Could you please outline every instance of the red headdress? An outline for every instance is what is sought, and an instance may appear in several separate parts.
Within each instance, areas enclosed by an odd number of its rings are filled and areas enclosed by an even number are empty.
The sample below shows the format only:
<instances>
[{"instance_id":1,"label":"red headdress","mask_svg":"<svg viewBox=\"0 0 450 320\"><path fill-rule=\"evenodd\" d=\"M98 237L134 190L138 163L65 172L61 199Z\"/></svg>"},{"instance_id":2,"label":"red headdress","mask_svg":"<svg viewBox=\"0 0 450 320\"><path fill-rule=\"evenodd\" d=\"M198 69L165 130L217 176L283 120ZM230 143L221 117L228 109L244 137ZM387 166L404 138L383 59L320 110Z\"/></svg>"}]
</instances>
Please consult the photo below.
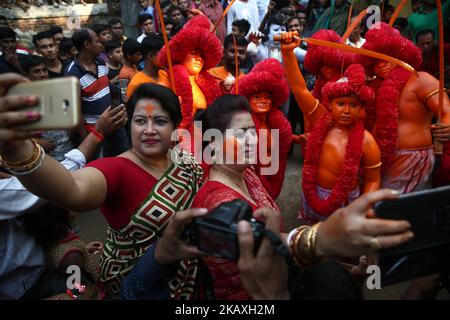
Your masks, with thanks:
<instances>
[{"instance_id":1,"label":"red headdress","mask_svg":"<svg viewBox=\"0 0 450 320\"><path fill-rule=\"evenodd\" d=\"M251 71L251 72L240 79L238 84L239 86L238 91L240 95L245 96L248 100L254 93L265 91L271 93L272 103L273 106L278 107L284 104L289 99L289 87L284 74L284 70L280 62L276 59L270 58L257 63ZM234 90L230 91L234 93Z\"/></svg>"},{"instance_id":2,"label":"red headdress","mask_svg":"<svg viewBox=\"0 0 450 320\"><path fill-rule=\"evenodd\" d=\"M398 66L384 79L377 79L371 83L371 87L376 91L376 102L366 107L366 128L371 131L374 126L376 127L376 139L381 151L382 173L386 172L397 149L398 131L398 101L404 85L409 78L411 73ZM402 36L399 31L391 27L385 23L381 23L376 25L366 33L366 42L362 48L385 54L406 62L416 69L421 65L422 61L420 49L415 46L413 42ZM358 59L365 68L367 72L373 72L372 68L377 59L359 55Z\"/></svg>"},{"instance_id":3,"label":"red headdress","mask_svg":"<svg viewBox=\"0 0 450 320\"><path fill-rule=\"evenodd\" d=\"M325 46L308 45L308 50L304 60L304 66L308 72L312 73L318 77L315 84L313 94L319 101L322 101L322 89L327 81L335 81L338 79L332 79L326 80L320 77L321 72L320 67L325 65L328 66L334 66L345 71L355 60L355 54L347 52L334 48L325 47ZM310 38L316 39L339 43L343 43L342 39L334 30L319 30Z\"/></svg>"},{"instance_id":4,"label":"red headdress","mask_svg":"<svg viewBox=\"0 0 450 320\"><path fill-rule=\"evenodd\" d=\"M413 68L418 69L422 63L422 55L420 49L410 40L402 36L398 30L382 22L383 23L378 23L365 34L366 42L363 46L363 48L393 57L410 64ZM357 60L367 69L371 67L377 60L371 57L360 55Z\"/></svg>"},{"instance_id":5,"label":"red headdress","mask_svg":"<svg viewBox=\"0 0 450 320\"><path fill-rule=\"evenodd\" d=\"M200 54L204 61L203 68L196 81L201 90L205 96L207 104L211 103L222 94L215 80L207 71L218 64L222 58L223 50L221 43L214 33L210 33L210 21L204 16L195 16L187 22L183 28L170 40L169 45L172 60L174 64L173 70L174 72L175 88L177 96L181 97L181 101L182 121L178 128L192 129L193 125L193 94L188 72L182 63L188 53L195 49L200 50ZM167 49L165 45L160 51L158 55L158 59L162 66L168 68Z\"/></svg>"},{"instance_id":6,"label":"red headdress","mask_svg":"<svg viewBox=\"0 0 450 320\"><path fill-rule=\"evenodd\" d=\"M343 78L342 78L335 82L328 82L322 90L322 94L324 99L324 104L328 105L330 101L334 98L338 97L342 97L352 95L356 95L361 102L365 105L366 104L372 103L375 97L374 91L366 85L366 75L363 67L359 64L352 64L345 72Z\"/></svg>"},{"instance_id":7,"label":"red headdress","mask_svg":"<svg viewBox=\"0 0 450 320\"><path fill-rule=\"evenodd\" d=\"M324 65L331 66L336 66L340 68L343 66L344 70L351 64L354 62L355 58L354 54L337 49L323 46L308 45L308 50L304 60L304 67L308 71L316 76L320 74L320 67ZM316 39L339 43L343 43L342 38L333 30L320 30L310 37Z\"/></svg>"},{"instance_id":8,"label":"red headdress","mask_svg":"<svg viewBox=\"0 0 450 320\"><path fill-rule=\"evenodd\" d=\"M204 16L195 16L187 22L181 30L170 40L169 45L171 52L171 58L174 64L181 63L189 52L195 49L200 50L200 54L204 61L204 66L202 67L206 70L216 66L221 61L223 53L222 44L215 34L210 32L210 21ZM159 62L166 68L168 67L167 54L167 48L165 45L160 51L158 55Z\"/></svg>"},{"instance_id":9,"label":"red headdress","mask_svg":"<svg viewBox=\"0 0 450 320\"><path fill-rule=\"evenodd\" d=\"M284 74L284 70L281 64L278 60L271 58L260 62L254 66L250 73L241 78L238 84L239 94L249 99L254 93L265 91L270 93L273 107L267 114L267 124L270 129L279 129L279 143L273 147L279 148L279 164L277 173L269 176L265 175L260 175L260 168L258 164L256 170L263 185L273 199L277 198L280 192L283 183L286 166L286 160L290 149L292 138L292 129L290 124L284 115L278 108L288 100L289 96L289 89L287 81ZM259 119L252 112L252 116L256 126L259 130L260 126Z\"/></svg>"}]
</instances>

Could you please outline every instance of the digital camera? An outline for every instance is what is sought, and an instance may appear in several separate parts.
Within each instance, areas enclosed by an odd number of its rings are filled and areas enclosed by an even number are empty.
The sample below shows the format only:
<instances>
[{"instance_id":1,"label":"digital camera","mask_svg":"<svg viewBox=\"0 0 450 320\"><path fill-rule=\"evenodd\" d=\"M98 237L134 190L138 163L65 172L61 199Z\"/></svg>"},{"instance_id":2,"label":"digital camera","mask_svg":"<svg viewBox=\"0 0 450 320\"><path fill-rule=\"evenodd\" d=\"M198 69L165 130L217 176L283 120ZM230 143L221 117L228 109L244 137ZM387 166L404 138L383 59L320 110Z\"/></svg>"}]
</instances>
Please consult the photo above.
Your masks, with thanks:
<instances>
[{"instance_id":1,"label":"digital camera","mask_svg":"<svg viewBox=\"0 0 450 320\"><path fill-rule=\"evenodd\" d=\"M252 208L245 200L238 199L230 202L224 203L214 209L204 217L196 217L190 227L183 233L183 238L187 239L191 244L196 245L199 250L220 258L233 261L237 261L239 257L239 250L237 226L239 221L245 220L250 223L253 233L255 246L254 251L256 253L260 246L264 236L265 226L264 224L255 220L252 216Z\"/></svg>"}]
</instances>

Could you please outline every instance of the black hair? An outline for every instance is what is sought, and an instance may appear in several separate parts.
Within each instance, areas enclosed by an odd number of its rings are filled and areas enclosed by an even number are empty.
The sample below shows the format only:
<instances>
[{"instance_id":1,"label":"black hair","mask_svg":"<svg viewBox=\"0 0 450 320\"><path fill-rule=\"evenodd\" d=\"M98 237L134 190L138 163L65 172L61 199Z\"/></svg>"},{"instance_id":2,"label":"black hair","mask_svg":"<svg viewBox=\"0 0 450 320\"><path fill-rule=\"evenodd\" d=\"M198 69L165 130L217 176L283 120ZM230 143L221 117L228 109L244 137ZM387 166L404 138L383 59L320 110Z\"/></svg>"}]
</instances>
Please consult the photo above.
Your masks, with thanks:
<instances>
[{"instance_id":1,"label":"black hair","mask_svg":"<svg viewBox=\"0 0 450 320\"><path fill-rule=\"evenodd\" d=\"M245 37L248 33L250 29L250 24L248 20L244 19L238 19L240 20L235 20L232 24L232 25L237 27L238 28L240 32L244 32L245 33L244 35Z\"/></svg>"},{"instance_id":2,"label":"black hair","mask_svg":"<svg viewBox=\"0 0 450 320\"><path fill-rule=\"evenodd\" d=\"M138 25L142 26L145 22L145 21L149 20L149 19L153 21L153 17L151 15L147 14L141 14L143 15L139 15L138 20Z\"/></svg>"},{"instance_id":3,"label":"black hair","mask_svg":"<svg viewBox=\"0 0 450 320\"><path fill-rule=\"evenodd\" d=\"M141 44L142 56L143 54L144 59L146 59L147 55L151 53L156 54L160 51L164 44L164 41L162 36L158 34L150 34L150 35L144 38Z\"/></svg>"},{"instance_id":4,"label":"black hair","mask_svg":"<svg viewBox=\"0 0 450 320\"><path fill-rule=\"evenodd\" d=\"M7 16L1 15L0 16L0 20L5 20L8 24L8 21L6 17Z\"/></svg>"},{"instance_id":5,"label":"black hair","mask_svg":"<svg viewBox=\"0 0 450 320\"><path fill-rule=\"evenodd\" d=\"M8 38L12 38L16 39L16 33L12 28L8 27L0 27L0 40L2 40Z\"/></svg>"},{"instance_id":6,"label":"black hair","mask_svg":"<svg viewBox=\"0 0 450 320\"><path fill-rule=\"evenodd\" d=\"M61 41L59 45L59 49L61 53L61 54L65 54L69 53L72 48L75 47L73 43L71 38L64 37Z\"/></svg>"},{"instance_id":7,"label":"black hair","mask_svg":"<svg viewBox=\"0 0 450 320\"><path fill-rule=\"evenodd\" d=\"M435 33L433 30L429 29L424 29L420 31L416 34L415 40L417 44L419 37L429 34L431 34L434 40L435 38L436 40Z\"/></svg>"},{"instance_id":8,"label":"black hair","mask_svg":"<svg viewBox=\"0 0 450 320\"><path fill-rule=\"evenodd\" d=\"M57 26L52 26L54 27L51 27L48 31L53 37L54 35L59 33L63 33L63 32L62 28Z\"/></svg>"},{"instance_id":9,"label":"black hair","mask_svg":"<svg viewBox=\"0 0 450 320\"><path fill-rule=\"evenodd\" d=\"M286 22L287 24L288 25L291 21L295 19L298 20L299 24L300 23L300 19L296 16L292 16L288 18Z\"/></svg>"},{"instance_id":10,"label":"black hair","mask_svg":"<svg viewBox=\"0 0 450 320\"><path fill-rule=\"evenodd\" d=\"M91 29L92 29L99 37L101 33L106 30L109 30L109 26L105 24L94 24Z\"/></svg>"},{"instance_id":11,"label":"black hair","mask_svg":"<svg viewBox=\"0 0 450 320\"><path fill-rule=\"evenodd\" d=\"M384 7L384 11L385 13L388 12L394 12L395 10L395 8L391 5L389 4Z\"/></svg>"},{"instance_id":12,"label":"black hair","mask_svg":"<svg viewBox=\"0 0 450 320\"><path fill-rule=\"evenodd\" d=\"M107 41L104 46L105 48L105 52L108 54L115 50L116 49L121 47L122 46L120 42L121 41L115 40L109 40L111 41Z\"/></svg>"},{"instance_id":13,"label":"black hair","mask_svg":"<svg viewBox=\"0 0 450 320\"><path fill-rule=\"evenodd\" d=\"M245 112L251 113L250 106L248 100L242 96L229 94L225 94L216 99L207 109L201 110L197 113L195 117L195 121L202 121L202 128L203 134L209 129L217 129L223 133L229 126L231 122L234 115L238 113Z\"/></svg>"},{"instance_id":14,"label":"black hair","mask_svg":"<svg viewBox=\"0 0 450 320\"><path fill-rule=\"evenodd\" d=\"M128 127L131 128L131 123L137 102L142 99L153 99L158 100L161 104L163 109L168 112L175 129L181 121L182 117L180 103L178 97L174 94L172 90L164 86L158 85L159 84L144 83L137 88L130 98L127 103L128 123ZM131 137L131 133L129 136Z\"/></svg>"},{"instance_id":15,"label":"black hair","mask_svg":"<svg viewBox=\"0 0 450 320\"><path fill-rule=\"evenodd\" d=\"M285 25L283 21L282 22L279 16L280 15L271 15L268 20L265 26L264 33L267 37L269 35L270 31L270 27L272 24L276 24L282 26L284 26Z\"/></svg>"},{"instance_id":16,"label":"black hair","mask_svg":"<svg viewBox=\"0 0 450 320\"><path fill-rule=\"evenodd\" d=\"M141 52L141 46L139 42L133 39L129 38L126 40L125 40L122 49L123 47L123 53L125 58L126 58L136 53Z\"/></svg>"},{"instance_id":17,"label":"black hair","mask_svg":"<svg viewBox=\"0 0 450 320\"><path fill-rule=\"evenodd\" d=\"M230 34L226 36L224 40L224 50L226 50L231 43L234 47L233 34ZM237 36L235 36L237 46L243 46L247 47L248 43L248 42L245 37Z\"/></svg>"},{"instance_id":18,"label":"black hair","mask_svg":"<svg viewBox=\"0 0 450 320\"><path fill-rule=\"evenodd\" d=\"M172 5L170 1L168 0L163 0L163 2L162 0L160 4L161 8L161 9L169 6Z\"/></svg>"},{"instance_id":19,"label":"black hair","mask_svg":"<svg viewBox=\"0 0 450 320\"><path fill-rule=\"evenodd\" d=\"M43 57L35 55L28 55L24 60L22 64L21 65L25 73L28 73L31 69L32 68L41 64L45 64L46 66L46 61Z\"/></svg>"},{"instance_id":20,"label":"black hair","mask_svg":"<svg viewBox=\"0 0 450 320\"><path fill-rule=\"evenodd\" d=\"M31 211L24 216L24 222L28 231L35 239L37 243L46 249L55 244L64 237L71 228L69 221L68 222L69 211L61 208L49 203L47 203Z\"/></svg>"},{"instance_id":21,"label":"black hair","mask_svg":"<svg viewBox=\"0 0 450 320\"><path fill-rule=\"evenodd\" d=\"M296 10L295 12L296 16L298 13L303 13L307 15L308 17L308 11L304 9L298 9L300 10Z\"/></svg>"},{"instance_id":22,"label":"black hair","mask_svg":"<svg viewBox=\"0 0 450 320\"><path fill-rule=\"evenodd\" d=\"M40 32L34 35L32 40L34 45L36 48L37 50L37 42L43 39L52 39L53 41L53 36L50 32L46 31L42 32Z\"/></svg>"},{"instance_id":23,"label":"black hair","mask_svg":"<svg viewBox=\"0 0 450 320\"><path fill-rule=\"evenodd\" d=\"M112 26L118 23L120 23L123 27L124 25L124 24L122 20L118 18L112 18L111 21L110 19L108 23L109 27L113 28L112 27Z\"/></svg>"},{"instance_id":24,"label":"black hair","mask_svg":"<svg viewBox=\"0 0 450 320\"><path fill-rule=\"evenodd\" d=\"M91 42L92 40L92 38L88 30L83 28L74 32L71 39L73 44L78 51L79 52L84 49L85 43L86 42Z\"/></svg>"},{"instance_id":25,"label":"black hair","mask_svg":"<svg viewBox=\"0 0 450 320\"><path fill-rule=\"evenodd\" d=\"M167 13L167 15L171 17L172 13L177 10L180 11L181 15L182 14L182 10L180 9L181 8L175 5L171 5L168 10Z\"/></svg>"}]
</instances>

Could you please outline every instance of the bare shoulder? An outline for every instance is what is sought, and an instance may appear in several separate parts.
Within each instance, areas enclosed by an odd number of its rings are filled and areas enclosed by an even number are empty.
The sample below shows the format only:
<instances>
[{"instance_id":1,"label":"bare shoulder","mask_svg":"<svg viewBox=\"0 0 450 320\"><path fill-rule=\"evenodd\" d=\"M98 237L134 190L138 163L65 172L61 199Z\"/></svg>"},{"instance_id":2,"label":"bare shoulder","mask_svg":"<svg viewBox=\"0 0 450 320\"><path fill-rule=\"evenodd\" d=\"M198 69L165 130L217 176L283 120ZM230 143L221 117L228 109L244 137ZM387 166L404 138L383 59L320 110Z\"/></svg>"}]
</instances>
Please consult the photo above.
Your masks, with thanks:
<instances>
[{"instance_id":1,"label":"bare shoulder","mask_svg":"<svg viewBox=\"0 0 450 320\"><path fill-rule=\"evenodd\" d=\"M378 150L379 153L379 147L375 139L371 133L369 131L365 130L364 129L363 147L363 151L365 152Z\"/></svg>"}]
</instances>

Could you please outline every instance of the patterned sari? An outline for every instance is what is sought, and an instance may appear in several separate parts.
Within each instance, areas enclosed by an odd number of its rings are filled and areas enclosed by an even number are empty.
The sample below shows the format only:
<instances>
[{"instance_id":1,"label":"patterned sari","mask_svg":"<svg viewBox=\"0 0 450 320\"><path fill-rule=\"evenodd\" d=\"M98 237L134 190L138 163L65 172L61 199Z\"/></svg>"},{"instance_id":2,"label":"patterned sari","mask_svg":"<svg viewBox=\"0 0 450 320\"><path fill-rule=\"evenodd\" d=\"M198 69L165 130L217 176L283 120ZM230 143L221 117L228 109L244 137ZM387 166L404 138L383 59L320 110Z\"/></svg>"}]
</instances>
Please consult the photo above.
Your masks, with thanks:
<instances>
[{"instance_id":1,"label":"patterned sari","mask_svg":"<svg viewBox=\"0 0 450 320\"><path fill-rule=\"evenodd\" d=\"M247 300L252 299L243 287L238 270L234 262L226 260L210 257L203 258L203 259L211 274L213 282L215 298L219 300ZM248 200L239 193L225 185L216 181L207 181L200 189L195 198L192 207L203 207L211 210L223 203L238 199ZM253 168L248 168L245 173L244 180L254 203L250 203L254 211L258 208L266 206L279 213L279 209L273 200L264 188Z\"/></svg>"},{"instance_id":2,"label":"patterned sari","mask_svg":"<svg viewBox=\"0 0 450 320\"><path fill-rule=\"evenodd\" d=\"M163 176L156 184L148 195L136 209L127 225L117 230L108 225L107 238L100 263L101 267L100 278L105 285L111 297L115 297L120 291L120 282L130 271L138 260L145 252L162 234L167 224L173 217L175 212L189 208L203 178L203 171L191 154L173 149L172 154L173 163ZM172 299L191 299L194 292L195 282L197 271L197 263L196 258L180 261L178 270L169 283Z\"/></svg>"}]
</instances>

